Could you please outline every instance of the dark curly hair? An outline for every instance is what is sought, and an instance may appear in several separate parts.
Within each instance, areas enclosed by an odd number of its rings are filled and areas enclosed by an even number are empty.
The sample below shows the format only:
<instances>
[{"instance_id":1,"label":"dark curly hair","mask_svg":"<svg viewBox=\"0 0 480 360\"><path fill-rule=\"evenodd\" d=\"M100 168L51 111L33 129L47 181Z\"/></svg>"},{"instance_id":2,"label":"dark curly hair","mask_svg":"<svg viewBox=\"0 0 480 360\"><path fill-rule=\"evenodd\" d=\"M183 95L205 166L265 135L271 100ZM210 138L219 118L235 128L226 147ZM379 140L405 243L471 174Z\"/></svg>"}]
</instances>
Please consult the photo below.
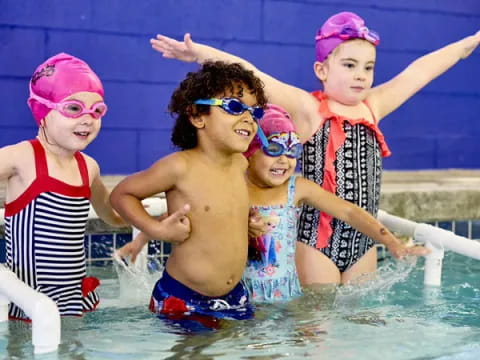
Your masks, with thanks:
<instances>
[{"instance_id":1,"label":"dark curly hair","mask_svg":"<svg viewBox=\"0 0 480 360\"><path fill-rule=\"evenodd\" d=\"M178 88L173 92L169 106L169 110L172 116L177 118L172 132L171 139L173 144L183 150L191 149L197 146L198 141L197 134L197 129L190 123L190 117L202 115L210 113L210 106L206 105L193 105L194 101L201 99L208 99L229 91L233 94L239 90L244 92L244 88L256 97L257 105L262 107L266 105L267 101L264 91L264 85L260 79L254 75L253 71L247 70L241 65L237 63L230 64L220 61L209 61L204 63L198 71L194 72L189 72L186 77L180 84Z\"/></svg>"}]
</instances>

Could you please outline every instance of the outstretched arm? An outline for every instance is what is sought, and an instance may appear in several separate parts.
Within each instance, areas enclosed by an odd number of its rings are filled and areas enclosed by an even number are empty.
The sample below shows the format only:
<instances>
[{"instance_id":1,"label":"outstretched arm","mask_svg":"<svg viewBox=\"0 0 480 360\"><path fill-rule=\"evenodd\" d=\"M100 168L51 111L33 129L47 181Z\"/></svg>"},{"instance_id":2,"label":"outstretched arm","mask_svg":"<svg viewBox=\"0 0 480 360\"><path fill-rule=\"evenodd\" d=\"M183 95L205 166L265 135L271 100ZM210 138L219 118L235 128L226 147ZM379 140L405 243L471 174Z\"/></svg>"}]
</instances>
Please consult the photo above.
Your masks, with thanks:
<instances>
[{"instance_id":1,"label":"outstretched arm","mask_svg":"<svg viewBox=\"0 0 480 360\"><path fill-rule=\"evenodd\" d=\"M375 114L377 119L381 119L396 109L400 106L417 92L437 77L442 74L458 62L459 60L464 59L470 55L480 43L480 31L459 41L450 44L444 47L419 58L412 63L402 72L391 80L372 89L370 94L367 99Z\"/></svg>"},{"instance_id":2,"label":"outstretched arm","mask_svg":"<svg viewBox=\"0 0 480 360\"><path fill-rule=\"evenodd\" d=\"M425 248L420 246L416 247L408 248L398 239L384 226L368 212L354 204L339 198L331 193L326 191L317 184L309 180L302 178L297 178L295 196L297 201L308 204L313 207L347 223L353 227L376 241L385 245L392 255L396 258L401 258L407 255L426 255L429 251Z\"/></svg>"},{"instance_id":3,"label":"outstretched arm","mask_svg":"<svg viewBox=\"0 0 480 360\"><path fill-rule=\"evenodd\" d=\"M195 62L202 64L206 61L210 60L217 61L217 60L229 63L239 63L245 68L254 72L262 81L265 85L265 92L270 103L276 104L286 109L290 114L297 128L298 132L303 140L312 133L311 127L315 131L318 124L312 123L311 114L318 117L317 110L318 105L313 97L306 91L284 83L261 71L252 64L241 58L209 46L193 42L189 33L184 35L184 41L182 42L173 39L159 34L155 39L151 39L150 42L153 49L163 54L163 57L175 59L187 62Z\"/></svg>"}]
</instances>

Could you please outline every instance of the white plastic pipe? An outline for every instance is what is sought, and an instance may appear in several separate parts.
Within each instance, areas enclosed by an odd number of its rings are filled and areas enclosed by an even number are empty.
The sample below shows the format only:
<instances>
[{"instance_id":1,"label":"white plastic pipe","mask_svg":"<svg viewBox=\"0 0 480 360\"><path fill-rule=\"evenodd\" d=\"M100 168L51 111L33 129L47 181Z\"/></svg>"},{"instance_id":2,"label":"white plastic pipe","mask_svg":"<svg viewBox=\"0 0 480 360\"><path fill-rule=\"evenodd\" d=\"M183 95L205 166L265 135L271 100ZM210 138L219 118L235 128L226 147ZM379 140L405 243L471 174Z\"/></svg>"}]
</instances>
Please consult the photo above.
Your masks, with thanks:
<instances>
[{"instance_id":1,"label":"white plastic pipe","mask_svg":"<svg viewBox=\"0 0 480 360\"><path fill-rule=\"evenodd\" d=\"M405 236L412 237L414 236L415 228L419 225L416 222L398 217L390 214L382 210L378 211L377 219L391 231Z\"/></svg>"},{"instance_id":2,"label":"white plastic pipe","mask_svg":"<svg viewBox=\"0 0 480 360\"><path fill-rule=\"evenodd\" d=\"M3 297L20 307L32 321L32 342L34 346L34 354L41 354L56 351L60 342L61 325L60 320L60 315L57 307L53 300L42 294L34 290L17 278L15 274L7 268L0 264L0 293Z\"/></svg>"},{"instance_id":3,"label":"white plastic pipe","mask_svg":"<svg viewBox=\"0 0 480 360\"><path fill-rule=\"evenodd\" d=\"M468 239L464 237L456 235L450 231L426 224L422 223L415 228L414 239L423 242L429 242L438 248L444 248L445 250L449 250L465 256L480 260L480 243L474 240Z\"/></svg>"},{"instance_id":4,"label":"white plastic pipe","mask_svg":"<svg viewBox=\"0 0 480 360\"><path fill-rule=\"evenodd\" d=\"M450 231L427 224L423 223L418 223L391 215L380 209L378 216L379 221L392 231L406 236L413 237L415 241L422 242L432 251L426 256L424 280L424 284L434 286L439 286L441 282L442 265L445 250L449 250L459 254L480 260L480 243L454 234Z\"/></svg>"},{"instance_id":5,"label":"white plastic pipe","mask_svg":"<svg viewBox=\"0 0 480 360\"><path fill-rule=\"evenodd\" d=\"M424 285L431 286L440 286L441 284L442 269L443 263L444 253L444 249L436 246L430 242L426 242L425 245L431 252L425 256L424 279Z\"/></svg>"},{"instance_id":6,"label":"white plastic pipe","mask_svg":"<svg viewBox=\"0 0 480 360\"><path fill-rule=\"evenodd\" d=\"M7 297L0 292L0 322L3 322L8 321L8 307L10 302Z\"/></svg>"}]
</instances>

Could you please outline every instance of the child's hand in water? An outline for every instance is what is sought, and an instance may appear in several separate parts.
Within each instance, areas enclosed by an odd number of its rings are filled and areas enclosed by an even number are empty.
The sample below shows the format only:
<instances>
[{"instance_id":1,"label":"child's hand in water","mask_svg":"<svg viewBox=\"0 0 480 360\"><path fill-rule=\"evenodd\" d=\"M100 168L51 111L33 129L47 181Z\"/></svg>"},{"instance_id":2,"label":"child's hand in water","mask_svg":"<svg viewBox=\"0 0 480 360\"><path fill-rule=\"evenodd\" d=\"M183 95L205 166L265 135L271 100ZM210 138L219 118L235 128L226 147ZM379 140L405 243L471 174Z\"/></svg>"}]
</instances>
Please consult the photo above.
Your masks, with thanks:
<instances>
[{"instance_id":1,"label":"child's hand in water","mask_svg":"<svg viewBox=\"0 0 480 360\"><path fill-rule=\"evenodd\" d=\"M249 216L249 223L248 234L250 238L256 238L262 236L267 230L267 226L263 221L260 215L259 214L258 210L254 209L250 209Z\"/></svg>"},{"instance_id":2,"label":"child's hand in water","mask_svg":"<svg viewBox=\"0 0 480 360\"><path fill-rule=\"evenodd\" d=\"M429 254L430 250L424 247L419 245L411 246L407 246L403 244L399 239L398 241L386 247L392 255L397 259L402 259L406 256L425 256Z\"/></svg>"},{"instance_id":3,"label":"child's hand in water","mask_svg":"<svg viewBox=\"0 0 480 360\"><path fill-rule=\"evenodd\" d=\"M132 241L126 244L120 248L116 250L114 255L123 259L124 258L130 257L131 262L134 263L138 255L142 250L145 245L152 239L144 232L139 232L136 236ZM157 220L162 221L168 217L168 213L164 213L156 218ZM148 208L147 204L144 208Z\"/></svg>"},{"instance_id":4,"label":"child's hand in water","mask_svg":"<svg viewBox=\"0 0 480 360\"><path fill-rule=\"evenodd\" d=\"M423 246L419 245L413 245L415 246L407 247L406 250L406 255L413 256L424 256L428 255L431 251Z\"/></svg>"},{"instance_id":5,"label":"child's hand in water","mask_svg":"<svg viewBox=\"0 0 480 360\"><path fill-rule=\"evenodd\" d=\"M194 48L194 44L189 33L184 35L184 41L180 42L171 38L161 35L157 35L156 39L149 39L153 49L163 54L163 57L168 58L172 58L180 60L186 62L193 62L197 61L197 55Z\"/></svg>"},{"instance_id":6,"label":"child's hand in water","mask_svg":"<svg viewBox=\"0 0 480 360\"><path fill-rule=\"evenodd\" d=\"M463 54L461 56L462 60L468 57L478 46L480 42L480 31L479 31L474 35L470 36L465 39L466 43Z\"/></svg>"},{"instance_id":7,"label":"child's hand in water","mask_svg":"<svg viewBox=\"0 0 480 360\"><path fill-rule=\"evenodd\" d=\"M129 257L131 262L134 263L136 258L143 248L148 241L148 239L144 240L146 239L142 238L147 236L143 233L140 233L135 239L128 243L123 246L116 251L114 256L117 256L123 259Z\"/></svg>"}]
</instances>

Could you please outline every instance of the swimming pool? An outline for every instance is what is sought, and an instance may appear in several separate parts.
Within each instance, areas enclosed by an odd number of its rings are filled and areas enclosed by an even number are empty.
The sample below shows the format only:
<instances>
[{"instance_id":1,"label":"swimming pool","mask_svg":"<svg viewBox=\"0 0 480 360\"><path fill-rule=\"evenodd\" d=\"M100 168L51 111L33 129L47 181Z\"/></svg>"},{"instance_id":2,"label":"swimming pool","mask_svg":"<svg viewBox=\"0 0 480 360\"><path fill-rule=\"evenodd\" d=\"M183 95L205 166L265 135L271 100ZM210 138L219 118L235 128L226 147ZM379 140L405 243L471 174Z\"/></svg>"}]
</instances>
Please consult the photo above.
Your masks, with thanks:
<instances>
[{"instance_id":1,"label":"swimming pool","mask_svg":"<svg viewBox=\"0 0 480 360\"><path fill-rule=\"evenodd\" d=\"M102 305L96 312L88 314L83 318L66 318L62 320L62 341L57 355L36 355L35 359L277 359L285 358L292 359L403 359L480 359L480 296L479 261L448 253L444 261L443 283L441 289L426 289L423 284L423 260L419 259L416 263L394 263L387 259L380 268L377 277L360 287L349 286L339 289L334 302L309 294L286 305L259 306L255 320L239 322L227 321L221 330L197 334L187 334L179 328L158 319L146 309L151 287L158 275L142 275L134 279L124 272L120 272L120 281L113 267L91 267L90 272L104 280L101 289ZM10 322L0 327L0 358L15 359L34 359L30 326L19 322Z\"/></svg>"}]
</instances>

